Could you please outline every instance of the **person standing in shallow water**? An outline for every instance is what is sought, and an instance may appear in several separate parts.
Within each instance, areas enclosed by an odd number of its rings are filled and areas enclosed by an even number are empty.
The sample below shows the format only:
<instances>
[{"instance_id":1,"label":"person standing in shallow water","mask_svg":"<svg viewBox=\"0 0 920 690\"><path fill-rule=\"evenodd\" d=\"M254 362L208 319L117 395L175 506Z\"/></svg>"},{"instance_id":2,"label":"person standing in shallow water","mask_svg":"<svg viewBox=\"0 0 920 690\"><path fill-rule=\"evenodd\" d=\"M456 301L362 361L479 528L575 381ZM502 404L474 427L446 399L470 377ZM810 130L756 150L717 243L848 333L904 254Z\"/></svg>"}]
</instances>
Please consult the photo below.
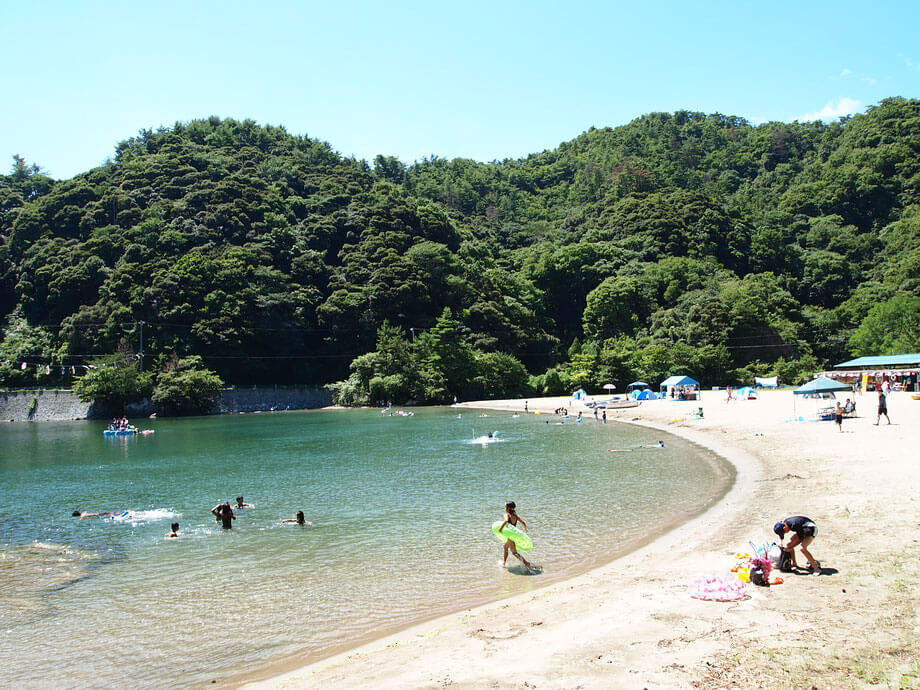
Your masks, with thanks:
<instances>
[{"instance_id":1,"label":"person standing in shallow water","mask_svg":"<svg viewBox=\"0 0 920 690\"><path fill-rule=\"evenodd\" d=\"M510 501L505 504L504 520L497 533L501 534L501 531L508 523L517 527L519 522L525 532L527 532L527 526L525 521L516 514L516 505L514 501ZM502 567L505 567L509 551L523 563L528 569L533 567L518 551L512 539L506 538L503 547L503 554Z\"/></svg>"},{"instance_id":2,"label":"person standing in shallow water","mask_svg":"<svg viewBox=\"0 0 920 690\"><path fill-rule=\"evenodd\" d=\"M232 521L237 519L229 502L226 502L213 507L210 512L215 515L217 520L221 522L223 529L232 529Z\"/></svg>"}]
</instances>

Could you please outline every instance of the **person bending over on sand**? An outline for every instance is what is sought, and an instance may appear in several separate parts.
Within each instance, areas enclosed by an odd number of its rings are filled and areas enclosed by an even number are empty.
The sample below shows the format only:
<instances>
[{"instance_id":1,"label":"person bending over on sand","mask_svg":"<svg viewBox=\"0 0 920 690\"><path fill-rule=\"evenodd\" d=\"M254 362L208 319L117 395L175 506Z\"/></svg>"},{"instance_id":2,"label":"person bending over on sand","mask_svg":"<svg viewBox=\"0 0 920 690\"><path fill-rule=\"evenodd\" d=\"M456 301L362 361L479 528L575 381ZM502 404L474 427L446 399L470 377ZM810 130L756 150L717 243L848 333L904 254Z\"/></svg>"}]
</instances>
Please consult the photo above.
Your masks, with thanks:
<instances>
[{"instance_id":1,"label":"person bending over on sand","mask_svg":"<svg viewBox=\"0 0 920 690\"><path fill-rule=\"evenodd\" d=\"M213 507L210 512L215 515L217 520L221 522L224 529L232 529L232 520L237 519L229 502L226 502Z\"/></svg>"},{"instance_id":2,"label":"person bending over on sand","mask_svg":"<svg viewBox=\"0 0 920 690\"><path fill-rule=\"evenodd\" d=\"M297 511L295 518L282 519L280 522L283 523L296 523L300 525L312 525L313 523L305 520L303 511Z\"/></svg>"},{"instance_id":3,"label":"person bending over on sand","mask_svg":"<svg viewBox=\"0 0 920 690\"><path fill-rule=\"evenodd\" d=\"M798 568L795 556L795 547L798 545L809 563L809 570L815 575L821 575L821 567L818 561L813 557L808 548L817 534L817 525L810 519L803 516L791 516L775 524L773 530L780 539L780 547L790 555L792 568ZM787 546L783 546L782 541L787 532L795 532Z\"/></svg>"},{"instance_id":4,"label":"person bending over on sand","mask_svg":"<svg viewBox=\"0 0 920 690\"><path fill-rule=\"evenodd\" d=\"M500 535L506 524L510 524L517 527L519 522L524 532L528 532L526 522L516 514L516 505L514 501L510 501L505 504L504 520L498 530ZM532 568L532 565L518 552L515 543L510 539L505 539L503 547L503 557L502 566L505 567L509 551L523 563L528 568Z\"/></svg>"},{"instance_id":5,"label":"person bending over on sand","mask_svg":"<svg viewBox=\"0 0 920 690\"><path fill-rule=\"evenodd\" d=\"M241 509L247 507L254 507L253 504L245 503L243 496L236 496L236 505L232 506L237 509Z\"/></svg>"},{"instance_id":6,"label":"person bending over on sand","mask_svg":"<svg viewBox=\"0 0 920 690\"><path fill-rule=\"evenodd\" d=\"M166 535L167 538L179 538L179 522L175 522L171 524L171 532Z\"/></svg>"}]
</instances>

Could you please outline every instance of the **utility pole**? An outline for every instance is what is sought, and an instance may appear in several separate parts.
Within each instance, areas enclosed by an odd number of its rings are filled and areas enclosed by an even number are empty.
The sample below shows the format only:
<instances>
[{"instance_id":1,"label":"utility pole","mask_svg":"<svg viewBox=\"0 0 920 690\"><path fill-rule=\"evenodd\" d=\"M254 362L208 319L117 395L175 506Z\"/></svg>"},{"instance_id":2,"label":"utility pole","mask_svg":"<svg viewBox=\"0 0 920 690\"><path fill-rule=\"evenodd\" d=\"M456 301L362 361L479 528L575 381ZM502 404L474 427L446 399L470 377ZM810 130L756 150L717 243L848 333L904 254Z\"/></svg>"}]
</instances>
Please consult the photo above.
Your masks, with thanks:
<instances>
[{"instance_id":1,"label":"utility pole","mask_svg":"<svg viewBox=\"0 0 920 690\"><path fill-rule=\"evenodd\" d=\"M143 328L146 323L142 320L138 322L140 329L139 343L140 341L139 350L139 371L143 372Z\"/></svg>"}]
</instances>

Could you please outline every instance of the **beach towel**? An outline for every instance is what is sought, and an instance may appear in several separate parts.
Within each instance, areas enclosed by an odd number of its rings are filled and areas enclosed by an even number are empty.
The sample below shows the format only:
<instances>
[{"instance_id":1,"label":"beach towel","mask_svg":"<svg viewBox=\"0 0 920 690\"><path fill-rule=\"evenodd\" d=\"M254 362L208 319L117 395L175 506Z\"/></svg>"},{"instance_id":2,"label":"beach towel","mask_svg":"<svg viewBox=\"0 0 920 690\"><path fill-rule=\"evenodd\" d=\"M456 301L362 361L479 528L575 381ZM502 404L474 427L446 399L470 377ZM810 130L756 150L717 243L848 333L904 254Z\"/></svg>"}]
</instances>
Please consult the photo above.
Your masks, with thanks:
<instances>
[{"instance_id":1,"label":"beach towel","mask_svg":"<svg viewBox=\"0 0 920 690\"><path fill-rule=\"evenodd\" d=\"M746 597L746 583L740 580L732 573L722 573L699 577L689 585L690 597L713 601L735 601Z\"/></svg>"}]
</instances>

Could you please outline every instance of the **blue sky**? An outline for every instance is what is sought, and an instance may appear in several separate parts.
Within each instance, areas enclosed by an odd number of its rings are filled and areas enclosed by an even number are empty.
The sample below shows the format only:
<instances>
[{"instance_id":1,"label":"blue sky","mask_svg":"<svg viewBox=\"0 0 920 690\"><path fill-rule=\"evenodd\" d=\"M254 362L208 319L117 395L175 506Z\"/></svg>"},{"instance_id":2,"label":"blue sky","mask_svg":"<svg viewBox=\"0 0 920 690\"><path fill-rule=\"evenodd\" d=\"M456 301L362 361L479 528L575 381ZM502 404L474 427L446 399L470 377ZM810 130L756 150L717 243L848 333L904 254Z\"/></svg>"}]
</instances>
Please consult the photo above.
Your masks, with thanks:
<instances>
[{"instance_id":1,"label":"blue sky","mask_svg":"<svg viewBox=\"0 0 920 690\"><path fill-rule=\"evenodd\" d=\"M379 152L409 162L431 155L491 161L552 149L591 127L619 126L647 112L685 109L741 116L753 122L828 119L861 111L889 96L920 97L920 3L888 1L656 2L469 2L453 4L343 0L339 2L160 0L154 3L50 0L35 3L7 2L0 9L4 56L0 60L0 172L9 171L14 153L40 165L52 176L63 179L106 162L117 143L144 129L215 115L284 126L289 132L327 141L342 155L372 160Z\"/></svg>"}]
</instances>

